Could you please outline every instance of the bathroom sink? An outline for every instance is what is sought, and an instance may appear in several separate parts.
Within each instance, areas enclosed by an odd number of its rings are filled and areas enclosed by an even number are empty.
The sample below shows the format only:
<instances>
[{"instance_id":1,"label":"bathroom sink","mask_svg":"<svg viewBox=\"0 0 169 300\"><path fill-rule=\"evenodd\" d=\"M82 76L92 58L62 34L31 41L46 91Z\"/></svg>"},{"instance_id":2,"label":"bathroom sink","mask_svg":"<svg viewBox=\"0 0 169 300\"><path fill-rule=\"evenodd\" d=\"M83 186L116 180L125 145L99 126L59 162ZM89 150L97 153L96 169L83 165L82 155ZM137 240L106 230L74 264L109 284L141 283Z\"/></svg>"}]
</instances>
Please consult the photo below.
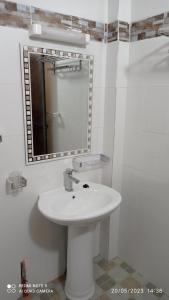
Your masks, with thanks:
<instances>
[{"instance_id":1,"label":"bathroom sink","mask_svg":"<svg viewBox=\"0 0 169 300\"><path fill-rule=\"evenodd\" d=\"M46 218L55 223L68 226L67 266L67 271L65 288L65 292L68 299L73 300L88 300L94 295L95 289L95 285L93 273L93 235L96 223L112 213L120 204L121 198L120 194L111 188L103 185L90 182L81 182L73 186L74 190L70 192L65 191L64 187L39 194L38 206L39 210Z\"/></svg>"},{"instance_id":2,"label":"bathroom sink","mask_svg":"<svg viewBox=\"0 0 169 300\"><path fill-rule=\"evenodd\" d=\"M114 210L120 205L121 199L120 194L111 188L103 185L90 182L81 182L74 186L74 191L70 192L65 191L64 188L57 189L46 192L39 195L38 207L40 211L45 217L54 222L58 224L65 225L73 225L84 224L98 221L110 214Z\"/></svg>"}]
</instances>

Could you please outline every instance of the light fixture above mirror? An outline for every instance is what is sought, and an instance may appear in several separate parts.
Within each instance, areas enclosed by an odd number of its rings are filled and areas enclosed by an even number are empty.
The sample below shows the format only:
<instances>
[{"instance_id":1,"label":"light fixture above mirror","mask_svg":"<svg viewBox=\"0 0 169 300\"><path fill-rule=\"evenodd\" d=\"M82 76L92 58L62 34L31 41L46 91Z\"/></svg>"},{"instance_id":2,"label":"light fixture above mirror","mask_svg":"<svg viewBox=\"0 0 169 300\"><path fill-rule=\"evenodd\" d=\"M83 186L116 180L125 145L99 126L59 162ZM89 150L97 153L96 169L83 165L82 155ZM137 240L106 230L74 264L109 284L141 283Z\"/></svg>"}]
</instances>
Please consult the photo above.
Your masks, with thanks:
<instances>
[{"instance_id":1,"label":"light fixture above mirror","mask_svg":"<svg viewBox=\"0 0 169 300\"><path fill-rule=\"evenodd\" d=\"M90 36L91 35L80 32L73 30L67 30L60 28L54 28L50 27L40 24L33 24L30 26L29 33L29 37L33 39L37 39L51 41L60 43L69 44L81 47L86 47L87 43L88 45L90 41Z\"/></svg>"}]
</instances>

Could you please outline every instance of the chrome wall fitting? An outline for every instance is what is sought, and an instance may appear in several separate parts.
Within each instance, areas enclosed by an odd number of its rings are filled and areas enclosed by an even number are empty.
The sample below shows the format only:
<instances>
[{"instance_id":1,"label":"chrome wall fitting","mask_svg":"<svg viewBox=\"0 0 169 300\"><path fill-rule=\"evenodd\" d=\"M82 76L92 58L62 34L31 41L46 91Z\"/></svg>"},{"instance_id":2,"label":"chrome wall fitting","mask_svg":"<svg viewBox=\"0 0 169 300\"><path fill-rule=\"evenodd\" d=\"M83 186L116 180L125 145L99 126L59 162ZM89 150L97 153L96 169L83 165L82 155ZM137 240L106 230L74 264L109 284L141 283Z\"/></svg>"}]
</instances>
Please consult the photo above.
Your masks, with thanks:
<instances>
[{"instance_id":1,"label":"chrome wall fitting","mask_svg":"<svg viewBox=\"0 0 169 300\"><path fill-rule=\"evenodd\" d=\"M27 182L26 178L23 177L20 172L12 172L7 179L6 182L7 193L17 192L18 191L27 186Z\"/></svg>"}]
</instances>

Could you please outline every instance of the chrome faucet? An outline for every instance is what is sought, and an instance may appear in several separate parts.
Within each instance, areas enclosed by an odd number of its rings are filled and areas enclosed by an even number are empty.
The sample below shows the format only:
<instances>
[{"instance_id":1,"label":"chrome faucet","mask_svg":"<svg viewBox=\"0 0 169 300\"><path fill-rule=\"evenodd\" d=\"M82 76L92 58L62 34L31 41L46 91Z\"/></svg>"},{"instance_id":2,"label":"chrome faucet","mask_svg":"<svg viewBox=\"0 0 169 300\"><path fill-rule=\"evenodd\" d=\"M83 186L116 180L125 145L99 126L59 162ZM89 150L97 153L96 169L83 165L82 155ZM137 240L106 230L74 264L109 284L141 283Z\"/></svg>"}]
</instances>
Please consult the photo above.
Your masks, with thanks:
<instances>
[{"instance_id":1,"label":"chrome faucet","mask_svg":"<svg viewBox=\"0 0 169 300\"><path fill-rule=\"evenodd\" d=\"M65 190L69 192L73 191L73 182L75 182L77 184L81 181L76 178L72 176L72 174L74 170L73 169L69 169L69 168L65 170L63 174L64 176L64 184Z\"/></svg>"}]
</instances>

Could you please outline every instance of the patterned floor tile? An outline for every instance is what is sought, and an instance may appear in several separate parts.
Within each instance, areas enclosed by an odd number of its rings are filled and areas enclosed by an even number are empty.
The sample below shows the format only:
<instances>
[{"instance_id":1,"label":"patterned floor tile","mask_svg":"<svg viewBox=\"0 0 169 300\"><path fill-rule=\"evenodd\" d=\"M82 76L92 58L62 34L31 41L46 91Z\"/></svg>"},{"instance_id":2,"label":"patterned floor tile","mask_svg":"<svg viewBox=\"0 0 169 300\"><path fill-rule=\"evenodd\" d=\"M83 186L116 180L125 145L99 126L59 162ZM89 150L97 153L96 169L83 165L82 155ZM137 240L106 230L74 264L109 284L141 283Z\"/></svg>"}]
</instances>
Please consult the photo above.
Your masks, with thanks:
<instances>
[{"instance_id":1,"label":"patterned floor tile","mask_svg":"<svg viewBox=\"0 0 169 300\"><path fill-rule=\"evenodd\" d=\"M159 298L163 298L161 297L165 294L164 293L158 292L158 289L153 283L149 282L145 285L145 287L150 290L152 289L153 290L157 290L157 292L153 292L155 293L153 294Z\"/></svg>"},{"instance_id":2,"label":"patterned floor tile","mask_svg":"<svg viewBox=\"0 0 169 300\"><path fill-rule=\"evenodd\" d=\"M131 274L135 272L135 271L132 267L127 264L128 263L123 262L123 264L122 262L120 266L122 266L120 267L126 270L127 272Z\"/></svg>"},{"instance_id":3,"label":"patterned floor tile","mask_svg":"<svg viewBox=\"0 0 169 300\"><path fill-rule=\"evenodd\" d=\"M129 277L122 281L120 284L123 288L129 288L127 289L134 288L141 288L141 284L136 280L132 277L130 275Z\"/></svg>"},{"instance_id":4,"label":"patterned floor tile","mask_svg":"<svg viewBox=\"0 0 169 300\"><path fill-rule=\"evenodd\" d=\"M109 271L113 269L114 266L115 268L116 264L113 262L115 261L108 262L107 260L103 259L101 260L97 263L103 270L108 272Z\"/></svg>"},{"instance_id":5,"label":"patterned floor tile","mask_svg":"<svg viewBox=\"0 0 169 300\"><path fill-rule=\"evenodd\" d=\"M52 300L60 300L60 296L58 295L54 295L49 299Z\"/></svg>"},{"instance_id":6,"label":"patterned floor tile","mask_svg":"<svg viewBox=\"0 0 169 300\"><path fill-rule=\"evenodd\" d=\"M147 278L146 278L141 274L137 272L136 272L132 274L132 277L138 281L141 285L143 288L147 283L148 282Z\"/></svg>"},{"instance_id":7,"label":"patterned floor tile","mask_svg":"<svg viewBox=\"0 0 169 300\"><path fill-rule=\"evenodd\" d=\"M118 266L114 267L110 272L107 273L117 282L120 282L127 278L129 274L128 273L126 270L121 268L120 266Z\"/></svg>"},{"instance_id":8,"label":"patterned floor tile","mask_svg":"<svg viewBox=\"0 0 169 300\"><path fill-rule=\"evenodd\" d=\"M115 264L119 265L123 263L123 261L120 257L116 256L113 260Z\"/></svg>"},{"instance_id":9,"label":"patterned floor tile","mask_svg":"<svg viewBox=\"0 0 169 300\"><path fill-rule=\"evenodd\" d=\"M93 258L93 262L96 263L97 263L103 259L103 257L99 255L97 255L97 256Z\"/></svg>"},{"instance_id":10,"label":"patterned floor tile","mask_svg":"<svg viewBox=\"0 0 169 300\"><path fill-rule=\"evenodd\" d=\"M157 300L160 298L155 297L157 296L151 295L143 294L145 295L135 295L135 300Z\"/></svg>"},{"instance_id":11,"label":"patterned floor tile","mask_svg":"<svg viewBox=\"0 0 169 300\"><path fill-rule=\"evenodd\" d=\"M94 258L94 273L96 284L95 294L90 300L169 300L168 296L163 294L157 295L152 294L148 295L147 293L143 294L133 294L118 293L117 289L121 290L125 288L144 288L145 290L153 288L153 289L157 287L150 282L143 276L139 273L135 271L132 267L118 257L116 257L110 262L107 261L99 255ZM29 300L69 300L66 296L64 291L65 277L65 273L64 275L48 284L48 288L53 290L53 293L50 295L34 295L30 296ZM21 298L20 298L20 300L25 300Z\"/></svg>"},{"instance_id":12,"label":"patterned floor tile","mask_svg":"<svg viewBox=\"0 0 169 300\"><path fill-rule=\"evenodd\" d=\"M110 298L105 294L103 294L103 295L97 298L96 300L110 300Z\"/></svg>"},{"instance_id":13,"label":"patterned floor tile","mask_svg":"<svg viewBox=\"0 0 169 300\"><path fill-rule=\"evenodd\" d=\"M169 297L167 295L163 295L161 298L161 300L169 300Z\"/></svg>"},{"instance_id":14,"label":"patterned floor tile","mask_svg":"<svg viewBox=\"0 0 169 300\"><path fill-rule=\"evenodd\" d=\"M97 279L96 280L97 285L102 289L105 291L106 291L113 287L116 283L108 274L105 274L101 276Z\"/></svg>"},{"instance_id":15,"label":"patterned floor tile","mask_svg":"<svg viewBox=\"0 0 169 300\"><path fill-rule=\"evenodd\" d=\"M32 300L40 300L40 296L38 295L34 295L29 299Z\"/></svg>"},{"instance_id":16,"label":"patterned floor tile","mask_svg":"<svg viewBox=\"0 0 169 300\"><path fill-rule=\"evenodd\" d=\"M122 294L119 292L117 292L117 289L111 289L106 292L106 293L111 300L128 300L128 298L131 297L127 294ZM118 290L120 290L119 288Z\"/></svg>"},{"instance_id":17,"label":"patterned floor tile","mask_svg":"<svg viewBox=\"0 0 169 300\"><path fill-rule=\"evenodd\" d=\"M51 300L51 298L52 296L47 294L43 294L41 295L40 296L40 300Z\"/></svg>"},{"instance_id":18,"label":"patterned floor tile","mask_svg":"<svg viewBox=\"0 0 169 300\"><path fill-rule=\"evenodd\" d=\"M88 300L95 300L100 299L100 298L104 293L104 292L100 287L96 285L95 288L95 295L94 293L93 297L92 297Z\"/></svg>"},{"instance_id":19,"label":"patterned floor tile","mask_svg":"<svg viewBox=\"0 0 169 300\"><path fill-rule=\"evenodd\" d=\"M94 265L94 276L95 280L104 274L105 274L105 272L102 268L101 269L99 265L95 264Z\"/></svg>"}]
</instances>

